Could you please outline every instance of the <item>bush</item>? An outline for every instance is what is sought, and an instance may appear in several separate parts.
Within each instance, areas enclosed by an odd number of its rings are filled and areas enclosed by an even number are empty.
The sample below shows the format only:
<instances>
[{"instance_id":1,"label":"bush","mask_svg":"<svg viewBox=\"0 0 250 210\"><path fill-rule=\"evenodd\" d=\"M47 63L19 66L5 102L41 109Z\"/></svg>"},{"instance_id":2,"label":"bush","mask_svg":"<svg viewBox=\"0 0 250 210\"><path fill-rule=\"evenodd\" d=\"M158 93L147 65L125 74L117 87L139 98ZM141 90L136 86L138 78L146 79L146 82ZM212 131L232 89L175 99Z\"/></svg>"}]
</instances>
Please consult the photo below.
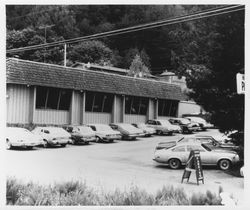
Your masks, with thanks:
<instances>
[{"instance_id":1,"label":"bush","mask_svg":"<svg viewBox=\"0 0 250 210\"><path fill-rule=\"evenodd\" d=\"M219 196L208 191L204 194L200 193L198 194L194 194L189 198L182 188L175 188L172 186L167 187L165 186L154 195L149 193L144 190L136 186L132 186L128 191L123 191L116 189L112 192L103 192L95 191L92 187L87 186L85 182L77 181L73 181L61 183L55 183L54 185L42 186L31 182L25 184L13 178L8 178L7 183L7 196L6 194L7 205L19 205L42 206L69 206L71 205L76 206L81 205L118 206L127 205L125 206L150 205L220 205L221 201Z\"/></svg>"}]
</instances>

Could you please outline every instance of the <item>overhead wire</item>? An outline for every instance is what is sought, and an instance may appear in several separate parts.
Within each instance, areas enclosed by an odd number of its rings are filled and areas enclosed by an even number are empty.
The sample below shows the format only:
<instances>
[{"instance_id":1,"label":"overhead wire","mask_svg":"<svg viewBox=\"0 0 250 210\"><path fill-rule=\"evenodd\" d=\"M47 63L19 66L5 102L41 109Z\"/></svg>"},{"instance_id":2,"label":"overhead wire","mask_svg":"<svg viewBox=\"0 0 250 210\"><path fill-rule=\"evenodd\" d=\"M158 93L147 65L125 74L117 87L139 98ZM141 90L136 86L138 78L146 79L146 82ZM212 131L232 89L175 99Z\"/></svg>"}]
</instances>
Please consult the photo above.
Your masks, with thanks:
<instances>
[{"instance_id":1,"label":"overhead wire","mask_svg":"<svg viewBox=\"0 0 250 210\"><path fill-rule=\"evenodd\" d=\"M49 43L36 45L25 47L10 49L5 52L9 53L12 53L19 52L27 50L36 50L40 48L52 47L64 44L72 44L72 43L84 41L96 39L117 35L134 32L153 28L185 22L215 16L234 12L243 10L245 9L244 5L238 5L234 6L230 6L218 9L210 10L210 11L195 13L197 14L186 15L165 20L157 21L152 23L148 23L121 29L117 29L112 31L104 32L92 35L65 40Z\"/></svg>"}]
</instances>

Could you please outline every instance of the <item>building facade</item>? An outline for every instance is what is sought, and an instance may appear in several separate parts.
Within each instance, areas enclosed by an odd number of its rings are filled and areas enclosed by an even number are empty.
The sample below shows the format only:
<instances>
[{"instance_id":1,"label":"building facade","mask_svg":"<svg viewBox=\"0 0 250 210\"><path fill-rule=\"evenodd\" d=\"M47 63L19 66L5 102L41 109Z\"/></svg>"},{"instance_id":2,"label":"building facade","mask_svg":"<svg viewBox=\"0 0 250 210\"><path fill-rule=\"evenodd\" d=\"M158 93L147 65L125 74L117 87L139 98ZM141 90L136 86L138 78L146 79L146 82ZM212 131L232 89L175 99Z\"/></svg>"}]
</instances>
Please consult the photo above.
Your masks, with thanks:
<instances>
[{"instance_id":1,"label":"building facade","mask_svg":"<svg viewBox=\"0 0 250 210\"><path fill-rule=\"evenodd\" d=\"M97 123L128 122L126 123L144 122L148 119L157 118L167 118L170 116L177 116L179 103L184 97L179 86L176 85L150 79L136 78L104 72L93 71L84 69L68 67L23 60L10 57L7 61L6 75L7 88L6 104L7 102L7 124L37 124L42 125L51 124L56 125Z\"/></svg>"}]
</instances>

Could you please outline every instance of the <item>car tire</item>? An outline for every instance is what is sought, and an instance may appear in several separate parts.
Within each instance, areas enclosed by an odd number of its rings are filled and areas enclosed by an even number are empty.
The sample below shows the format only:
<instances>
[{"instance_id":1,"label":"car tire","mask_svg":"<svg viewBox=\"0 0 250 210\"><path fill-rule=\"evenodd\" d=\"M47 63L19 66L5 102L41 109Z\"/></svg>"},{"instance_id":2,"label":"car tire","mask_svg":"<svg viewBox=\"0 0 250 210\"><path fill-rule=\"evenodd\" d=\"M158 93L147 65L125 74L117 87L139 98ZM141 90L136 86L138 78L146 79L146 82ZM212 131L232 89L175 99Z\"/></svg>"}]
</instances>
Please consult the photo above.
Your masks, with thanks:
<instances>
[{"instance_id":1,"label":"car tire","mask_svg":"<svg viewBox=\"0 0 250 210\"><path fill-rule=\"evenodd\" d=\"M164 133L160 130L157 130L156 133L158 135L162 135Z\"/></svg>"},{"instance_id":2,"label":"car tire","mask_svg":"<svg viewBox=\"0 0 250 210\"><path fill-rule=\"evenodd\" d=\"M171 136L173 135L173 132L169 132L168 135Z\"/></svg>"},{"instance_id":3,"label":"car tire","mask_svg":"<svg viewBox=\"0 0 250 210\"><path fill-rule=\"evenodd\" d=\"M225 159L221 159L223 160L220 160L218 164L220 169L223 170L228 170L230 168L231 164L230 160Z\"/></svg>"},{"instance_id":4,"label":"car tire","mask_svg":"<svg viewBox=\"0 0 250 210\"><path fill-rule=\"evenodd\" d=\"M61 147L66 147L67 144L61 144Z\"/></svg>"},{"instance_id":5,"label":"car tire","mask_svg":"<svg viewBox=\"0 0 250 210\"><path fill-rule=\"evenodd\" d=\"M44 141L43 147L46 148L50 147L49 146L48 142L45 140Z\"/></svg>"},{"instance_id":6,"label":"car tire","mask_svg":"<svg viewBox=\"0 0 250 210\"><path fill-rule=\"evenodd\" d=\"M6 149L10 150L12 147L12 146L9 140L7 138L6 143Z\"/></svg>"},{"instance_id":7,"label":"car tire","mask_svg":"<svg viewBox=\"0 0 250 210\"><path fill-rule=\"evenodd\" d=\"M180 160L176 158L173 158L169 160L169 164L170 168L175 169L176 169L180 168L181 164Z\"/></svg>"}]
</instances>

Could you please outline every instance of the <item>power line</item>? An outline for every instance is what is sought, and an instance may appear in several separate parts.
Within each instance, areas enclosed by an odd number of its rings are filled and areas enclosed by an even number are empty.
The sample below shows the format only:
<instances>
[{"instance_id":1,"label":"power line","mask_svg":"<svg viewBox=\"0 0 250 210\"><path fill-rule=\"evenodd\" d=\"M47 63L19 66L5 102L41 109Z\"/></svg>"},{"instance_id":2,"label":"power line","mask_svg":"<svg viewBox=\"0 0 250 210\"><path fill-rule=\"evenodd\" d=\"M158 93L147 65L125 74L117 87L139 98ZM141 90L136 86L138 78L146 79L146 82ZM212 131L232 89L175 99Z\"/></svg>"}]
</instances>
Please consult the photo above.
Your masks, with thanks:
<instances>
[{"instance_id":1,"label":"power line","mask_svg":"<svg viewBox=\"0 0 250 210\"><path fill-rule=\"evenodd\" d=\"M67 40L60 41L44 44L30 46L7 50L6 52L9 53L13 53L28 50L35 50L40 48L51 47L60 45L65 44L71 44L77 42L91 40L99 38L107 37L117 35L134 32L153 28L185 22L214 16L235 12L240 11L245 9L244 5L238 5L234 6L231 6L218 9L216 9L204 12L200 12L195 14L187 15L170 19L158 21L157 22L149 23L144 24L115 30L106 32L99 33L97 34L80 37Z\"/></svg>"}]
</instances>

